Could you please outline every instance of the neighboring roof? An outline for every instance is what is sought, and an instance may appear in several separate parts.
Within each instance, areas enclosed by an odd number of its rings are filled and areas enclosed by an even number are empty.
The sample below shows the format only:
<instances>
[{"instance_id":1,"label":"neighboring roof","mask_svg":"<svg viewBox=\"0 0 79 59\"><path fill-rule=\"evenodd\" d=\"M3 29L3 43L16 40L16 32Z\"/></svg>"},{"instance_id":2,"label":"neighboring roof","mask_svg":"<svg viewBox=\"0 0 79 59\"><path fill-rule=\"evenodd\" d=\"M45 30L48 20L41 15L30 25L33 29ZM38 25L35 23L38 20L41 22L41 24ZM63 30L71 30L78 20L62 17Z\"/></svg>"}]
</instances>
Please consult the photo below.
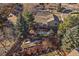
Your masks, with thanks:
<instances>
[{"instance_id":1,"label":"neighboring roof","mask_svg":"<svg viewBox=\"0 0 79 59\"><path fill-rule=\"evenodd\" d=\"M79 52L75 49L71 51L67 56L79 56Z\"/></svg>"},{"instance_id":2,"label":"neighboring roof","mask_svg":"<svg viewBox=\"0 0 79 59\"><path fill-rule=\"evenodd\" d=\"M17 18L16 16L11 13L12 14L8 15L12 17L8 17L8 20L12 22L14 24L16 24Z\"/></svg>"}]
</instances>

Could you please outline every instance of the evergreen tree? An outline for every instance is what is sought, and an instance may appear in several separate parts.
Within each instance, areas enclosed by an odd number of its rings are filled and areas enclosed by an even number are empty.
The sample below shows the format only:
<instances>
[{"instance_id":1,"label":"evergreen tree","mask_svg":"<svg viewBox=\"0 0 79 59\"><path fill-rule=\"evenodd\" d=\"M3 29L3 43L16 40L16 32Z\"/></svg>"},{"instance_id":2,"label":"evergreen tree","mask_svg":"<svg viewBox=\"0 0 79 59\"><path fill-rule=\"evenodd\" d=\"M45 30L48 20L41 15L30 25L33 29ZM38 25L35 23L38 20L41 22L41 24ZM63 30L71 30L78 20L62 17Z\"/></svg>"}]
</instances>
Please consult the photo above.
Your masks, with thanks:
<instances>
[{"instance_id":1,"label":"evergreen tree","mask_svg":"<svg viewBox=\"0 0 79 59\"><path fill-rule=\"evenodd\" d=\"M62 26L62 31L66 30L64 31L66 32L62 32L63 35L61 40L62 44L63 45L61 45L64 50L66 50L70 51L74 49L79 47L79 19L78 15L79 17L78 13L77 15L71 15L67 17L67 18L62 25L63 27ZM65 23L65 21L66 21L66 22Z\"/></svg>"},{"instance_id":2,"label":"evergreen tree","mask_svg":"<svg viewBox=\"0 0 79 59\"><path fill-rule=\"evenodd\" d=\"M65 34L63 39L62 40L62 48L66 50L70 51L74 49L79 47L79 25L77 26L76 26L72 28L69 30L67 30Z\"/></svg>"},{"instance_id":3,"label":"evergreen tree","mask_svg":"<svg viewBox=\"0 0 79 59\"><path fill-rule=\"evenodd\" d=\"M23 16L21 14L19 18L17 21L17 28L19 32L20 35L26 37L26 35L28 31L28 26L27 22Z\"/></svg>"}]
</instances>

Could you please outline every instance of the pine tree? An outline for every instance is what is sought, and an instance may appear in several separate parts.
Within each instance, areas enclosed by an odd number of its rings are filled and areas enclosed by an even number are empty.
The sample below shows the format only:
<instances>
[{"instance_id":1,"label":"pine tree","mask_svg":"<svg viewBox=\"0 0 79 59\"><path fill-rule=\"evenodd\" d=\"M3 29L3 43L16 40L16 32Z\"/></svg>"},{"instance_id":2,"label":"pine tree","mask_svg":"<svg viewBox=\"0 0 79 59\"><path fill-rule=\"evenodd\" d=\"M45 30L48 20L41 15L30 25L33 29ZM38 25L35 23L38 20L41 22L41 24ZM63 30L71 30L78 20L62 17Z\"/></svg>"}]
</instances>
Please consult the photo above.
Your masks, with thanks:
<instances>
[{"instance_id":1,"label":"pine tree","mask_svg":"<svg viewBox=\"0 0 79 59\"><path fill-rule=\"evenodd\" d=\"M79 19L78 15L71 15L72 16L67 18L67 20L69 20L69 22L68 24L66 23L67 26L63 28L65 28L65 32L63 32L63 36L61 40L62 41L62 45L61 45L64 50L66 50L70 51L74 49L79 47ZM63 24L63 26L64 26L64 25ZM63 30L62 29L62 31L63 31Z\"/></svg>"},{"instance_id":2,"label":"pine tree","mask_svg":"<svg viewBox=\"0 0 79 59\"><path fill-rule=\"evenodd\" d=\"M66 50L70 51L74 49L79 47L79 31L78 33L79 29L79 25L77 26L76 26L72 28L69 30L67 30L65 34L63 39L62 40L62 48Z\"/></svg>"}]
</instances>

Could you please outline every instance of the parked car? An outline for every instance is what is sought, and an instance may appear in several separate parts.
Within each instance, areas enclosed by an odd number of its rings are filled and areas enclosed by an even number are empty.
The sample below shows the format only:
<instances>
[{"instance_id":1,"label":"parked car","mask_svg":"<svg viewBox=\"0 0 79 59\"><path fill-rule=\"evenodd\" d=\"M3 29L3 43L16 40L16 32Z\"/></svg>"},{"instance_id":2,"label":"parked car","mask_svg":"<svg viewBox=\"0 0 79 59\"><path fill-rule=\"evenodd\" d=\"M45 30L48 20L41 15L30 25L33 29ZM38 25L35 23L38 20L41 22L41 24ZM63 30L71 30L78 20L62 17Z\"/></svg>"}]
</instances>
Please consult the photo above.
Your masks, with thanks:
<instances>
[{"instance_id":1,"label":"parked car","mask_svg":"<svg viewBox=\"0 0 79 59\"><path fill-rule=\"evenodd\" d=\"M72 12L72 9L65 9L61 12L64 13L68 13Z\"/></svg>"}]
</instances>

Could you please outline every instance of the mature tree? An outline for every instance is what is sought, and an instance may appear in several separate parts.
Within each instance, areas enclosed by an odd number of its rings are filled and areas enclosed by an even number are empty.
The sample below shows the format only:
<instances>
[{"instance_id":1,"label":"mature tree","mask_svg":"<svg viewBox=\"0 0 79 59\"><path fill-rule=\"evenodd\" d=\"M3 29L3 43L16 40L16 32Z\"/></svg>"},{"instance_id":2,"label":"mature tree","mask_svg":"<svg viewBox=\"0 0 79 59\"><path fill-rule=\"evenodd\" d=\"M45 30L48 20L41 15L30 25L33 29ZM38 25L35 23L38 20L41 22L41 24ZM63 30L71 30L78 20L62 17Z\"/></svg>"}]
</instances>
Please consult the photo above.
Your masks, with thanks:
<instances>
[{"instance_id":1,"label":"mature tree","mask_svg":"<svg viewBox=\"0 0 79 59\"><path fill-rule=\"evenodd\" d=\"M62 40L62 48L66 50L70 51L74 49L79 47L79 25L77 26L76 26L72 28L69 30L67 30L65 34L63 39Z\"/></svg>"},{"instance_id":2,"label":"mature tree","mask_svg":"<svg viewBox=\"0 0 79 59\"><path fill-rule=\"evenodd\" d=\"M78 48L79 46L79 16L78 18L79 15L77 14L75 15L71 15L66 18L68 19L65 19L64 24L63 22L60 26L61 32L62 30L62 35L63 35L61 39L62 45L61 45L63 49L70 51L75 48Z\"/></svg>"}]
</instances>

